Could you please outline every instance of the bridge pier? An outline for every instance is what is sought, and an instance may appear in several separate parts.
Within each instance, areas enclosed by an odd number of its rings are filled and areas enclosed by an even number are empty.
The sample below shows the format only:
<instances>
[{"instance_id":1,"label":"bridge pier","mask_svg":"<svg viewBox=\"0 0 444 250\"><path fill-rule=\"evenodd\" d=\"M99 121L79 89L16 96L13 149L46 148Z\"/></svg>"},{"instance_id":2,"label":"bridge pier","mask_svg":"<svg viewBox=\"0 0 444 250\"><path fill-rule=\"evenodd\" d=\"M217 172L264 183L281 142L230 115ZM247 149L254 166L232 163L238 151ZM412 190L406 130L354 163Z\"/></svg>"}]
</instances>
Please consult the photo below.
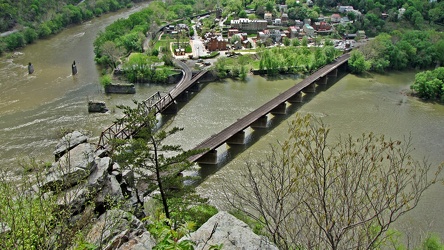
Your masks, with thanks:
<instances>
[{"instance_id":1,"label":"bridge pier","mask_svg":"<svg viewBox=\"0 0 444 250\"><path fill-rule=\"evenodd\" d=\"M174 102L173 102L165 108L160 112L161 114L166 115L176 114L178 110L178 107L176 103Z\"/></svg>"},{"instance_id":2,"label":"bridge pier","mask_svg":"<svg viewBox=\"0 0 444 250\"><path fill-rule=\"evenodd\" d=\"M314 93L316 88L314 81L313 83L312 83L303 89L302 90L303 92L308 93Z\"/></svg>"},{"instance_id":3,"label":"bridge pier","mask_svg":"<svg viewBox=\"0 0 444 250\"><path fill-rule=\"evenodd\" d=\"M337 77L338 71L338 70L336 67L335 69L331 71L331 72L326 75L328 76L332 76Z\"/></svg>"},{"instance_id":4,"label":"bridge pier","mask_svg":"<svg viewBox=\"0 0 444 250\"><path fill-rule=\"evenodd\" d=\"M245 134L244 130L240 131L228 139L226 142L229 145L240 145L244 144Z\"/></svg>"},{"instance_id":5,"label":"bridge pier","mask_svg":"<svg viewBox=\"0 0 444 250\"><path fill-rule=\"evenodd\" d=\"M197 161L197 163L206 164L217 164L217 150L214 150L214 149L201 156Z\"/></svg>"},{"instance_id":6,"label":"bridge pier","mask_svg":"<svg viewBox=\"0 0 444 250\"><path fill-rule=\"evenodd\" d=\"M181 102L185 102L189 101L190 97L190 95L188 91L186 91L182 92L179 96L176 97L176 101Z\"/></svg>"},{"instance_id":7,"label":"bridge pier","mask_svg":"<svg viewBox=\"0 0 444 250\"><path fill-rule=\"evenodd\" d=\"M199 92L201 89L201 84L200 86L199 82L198 82L194 84L187 89L191 92Z\"/></svg>"},{"instance_id":8,"label":"bridge pier","mask_svg":"<svg viewBox=\"0 0 444 250\"><path fill-rule=\"evenodd\" d=\"M325 76L320 78L316 81L316 84L321 85L326 85L328 80L328 78L329 77Z\"/></svg>"},{"instance_id":9,"label":"bridge pier","mask_svg":"<svg viewBox=\"0 0 444 250\"><path fill-rule=\"evenodd\" d=\"M271 109L271 114L276 115L285 115L286 113L286 103L284 102L280 104L277 107L272 110Z\"/></svg>"},{"instance_id":10,"label":"bridge pier","mask_svg":"<svg viewBox=\"0 0 444 250\"><path fill-rule=\"evenodd\" d=\"M265 128L267 127L267 123L268 119L267 116L263 116L259 118L250 125L251 128Z\"/></svg>"},{"instance_id":11,"label":"bridge pier","mask_svg":"<svg viewBox=\"0 0 444 250\"><path fill-rule=\"evenodd\" d=\"M287 102L294 103L301 103L302 101L302 92L298 92L286 101L289 101Z\"/></svg>"}]
</instances>

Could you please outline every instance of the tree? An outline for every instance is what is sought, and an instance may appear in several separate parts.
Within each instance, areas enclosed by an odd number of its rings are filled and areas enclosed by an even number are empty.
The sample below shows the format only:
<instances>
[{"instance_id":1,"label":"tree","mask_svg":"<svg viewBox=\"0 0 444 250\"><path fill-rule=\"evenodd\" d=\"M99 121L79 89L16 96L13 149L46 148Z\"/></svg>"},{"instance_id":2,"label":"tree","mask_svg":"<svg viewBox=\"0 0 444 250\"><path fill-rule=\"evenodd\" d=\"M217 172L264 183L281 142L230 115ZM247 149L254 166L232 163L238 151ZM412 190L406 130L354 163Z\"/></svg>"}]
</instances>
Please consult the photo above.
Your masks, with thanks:
<instances>
[{"instance_id":1,"label":"tree","mask_svg":"<svg viewBox=\"0 0 444 250\"><path fill-rule=\"evenodd\" d=\"M114 150L113 157L122 167L132 171L140 177L135 179L134 183L127 183L135 189L139 204L143 204L140 198L139 189L142 184L154 185L157 188L166 218L171 219L170 200L177 197L185 196L186 192L184 192L183 179L180 175L181 171L185 170L191 166L187 159L191 156L200 152L192 150L185 151L178 145L170 145L164 144L165 139L182 130L182 129L175 127L169 130L158 129L157 125L158 121L153 113L147 113L146 109L142 103L134 101L137 107L133 108L126 106L120 106L123 110L125 116L117 121L126 125L126 132L132 135L129 139L116 139L113 146ZM143 191L148 191L151 189L145 187Z\"/></svg>"},{"instance_id":2,"label":"tree","mask_svg":"<svg viewBox=\"0 0 444 250\"><path fill-rule=\"evenodd\" d=\"M353 73L357 73L359 74L370 69L370 62L366 61L362 52L358 50L354 50L351 54L348 63L349 67Z\"/></svg>"},{"instance_id":3,"label":"tree","mask_svg":"<svg viewBox=\"0 0 444 250\"><path fill-rule=\"evenodd\" d=\"M423 193L438 180L442 165L437 170L433 177L431 173L431 166L425 161L419 161L411 158L412 146L410 138L400 141L389 140L371 133L354 138L352 136L340 137L335 144L329 137L330 130L321 120L308 116L297 116L289 125L288 138L272 147L272 152L262 161L248 161L235 185L227 179L224 192L228 202L232 207L243 212L261 224L266 234L281 249L372 249L380 247L386 236L386 232L394 222L406 213L416 207Z\"/></svg>"},{"instance_id":4,"label":"tree","mask_svg":"<svg viewBox=\"0 0 444 250\"><path fill-rule=\"evenodd\" d=\"M113 69L117 67L117 64L120 59L124 54L124 52L122 48L116 46L116 44L112 41L106 41L101 47L101 52L102 56L108 58L108 63Z\"/></svg>"}]
</instances>

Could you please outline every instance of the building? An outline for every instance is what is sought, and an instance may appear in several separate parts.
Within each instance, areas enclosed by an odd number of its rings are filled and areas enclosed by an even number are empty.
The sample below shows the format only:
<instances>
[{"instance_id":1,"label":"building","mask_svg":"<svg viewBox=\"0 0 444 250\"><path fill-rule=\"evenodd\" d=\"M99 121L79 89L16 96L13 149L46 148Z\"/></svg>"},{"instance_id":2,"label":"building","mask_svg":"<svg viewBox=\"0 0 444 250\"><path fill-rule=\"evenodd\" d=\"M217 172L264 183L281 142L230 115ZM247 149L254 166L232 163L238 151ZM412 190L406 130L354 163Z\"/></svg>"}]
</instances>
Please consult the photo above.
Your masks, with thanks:
<instances>
[{"instance_id":1,"label":"building","mask_svg":"<svg viewBox=\"0 0 444 250\"><path fill-rule=\"evenodd\" d=\"M272 22L272 13L268 12L267 11L264 15L264 20L267 21L268 24L271 24Z\"/></svg>"},{"instance_id":2,"label":"building","mask_svg":"<svg viewBox=\"0 0 444 250\"><path fill-rule=\"evenodd\" d=\"M339 23L341 20L341 15L339 14L332 14L330 20L332 23Z\"/></svg>"},{"instance_id":3,"label":"building","mask_svg":"<svg viewBox=\"0 0 444 250\"><path fill-rule=\"evenodd\" d=\"M359 39L365 39L366 37L365 31L363 30L358 30L356 34L356 37Z\"/></svg>"},{"instance_id":4,"label":"building","mask_svg":"<svg viewBox=\"0 0 444 250\"><path fill-rule=\"evenodd\" d=\"M288 25L288 14L287 13L283 13L281 16L281 20L283 25Z\"/></svg>"},{"instance_id":5,"label":"building","mask_svg":"<svg viewBox=\"0 0 444 250\"><path fill-rule=\"evenodd\" d=\"M250 20L245 18L241 18L236 20L231 20L231 27L232 29L236 29L244 31L256 31L263 30L267 28L267 21L265 20Z\"/></svg>"},{"instance_id":6,"label":"building","mask_svg":"<svg viewBox=\"0 0 444 250\"><path fill-rule=\"evenodd\" d=\"M234 35L239 33L239 30L237 29L229 29L228 32L228 37L232 37Z\"/></svg>"},{"instance_id":7,"label":"building","mask_svg":"<svg viewBox=\"0 0 444 250\"><path fill-rule=\"evenodd\" d=\"M286 13L288 9L288 6L286 5L279 5L279 9L280 13Z\"/></svg>"},{"instance_id":8,"label":"building","mask_svg":"<svg viewBox=\"0 0 444 250\"><path fill-rule=\"evenodd\" d=\"M280 18L276 18L273 23L275 25L279 25L277 26L282 25L282 20Z\"/></svg>"},{"instance_id":9,"label":"building","mask_svg":"<svg viewBox=\"0 0 444 250\"><path fill-rule=\"evenodd\" d=\"M352 6L339 6L338 9L339 12L342 13L343 13L354 10L354 7Z\"/></svg>"},{"instance_id":10,"label":"building","mask_svg":"<svg viewBox=\"0 0 444 250\"><path fill-rule=\"evenodd\" d=\"M292 38L297 38L299 35L300 31L300 27L296 26L292 26L288 28L289 34L289 36L287 37Z\"/></svg>"},{"instance_id":11,"label":"building","mask_svg":"<svg viewBox=\"0 0 444 250\"><path fill-rule=\"evenodd\" d=\"M315 31L313 27L311 25L307 24L306 23L303 27L303 29L306 35L309 36L313 37L315 35Z\"/></svg>"},{"instance_id":12,"label":"building","mask_svg":"<svg viewBox=\"0 0 444 250\"><path fill-rule=\"evenodd\" d=\"M208 33L206 34L205 35L205 42L204 40L205 48L209 51L217 51L226 50L228 41L221 36L213 33Z\"/></svg>"},{"instance_id":13,"label":"building","mask_svg":"<svg viewBox=\"0 0 444 250\"><path fill-rule=\"evenodd\" d=\"M330 24L326 22L315 22L313 26L314 29L318 32L324 32L331 31L331 27L332 28Z\"/></svg>"}]
</instances>

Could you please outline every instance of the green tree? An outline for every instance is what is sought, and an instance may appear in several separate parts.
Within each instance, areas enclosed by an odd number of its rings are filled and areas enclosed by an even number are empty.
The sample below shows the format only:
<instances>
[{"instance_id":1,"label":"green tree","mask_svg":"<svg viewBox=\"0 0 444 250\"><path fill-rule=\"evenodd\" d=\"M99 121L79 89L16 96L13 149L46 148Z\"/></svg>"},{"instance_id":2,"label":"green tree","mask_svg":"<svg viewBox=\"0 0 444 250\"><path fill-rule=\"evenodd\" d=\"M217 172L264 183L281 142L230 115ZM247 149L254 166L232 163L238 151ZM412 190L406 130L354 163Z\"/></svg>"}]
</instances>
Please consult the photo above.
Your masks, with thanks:
<instances>
[{"instance_id":1,"label":"green tree","mask_svg":"<svg viewBox=\"0 0 444 250\"><path fill-rule=\"evenodd\" d=\"M127 106L120 106L125 115L122 119L118 119L118 123L125 124L125 130L134 136L127 139L116 139L113 143L114 152L112 157L124 168L129 169L141 176L130 185L136 190L139 204L141 205L144 203L140 200L139 185L143 183L148 183L148 185L153 185L157 188L166 218L171 220L170 199L181 197L187 194L185 188L182 184L184 180L179 174L181 171L185 170L191 166L187 159L191 156L200 152L191 150L184 150L178 145L169 145L164 143L167 138L182 130L182 129L175 127L169 130L160 129L157 125L158 121L153 113L148 113L144 105L135 101L136 108L132 108Z\"/></svg>"},{"instance_id":2,"label":"green tree","mask_svg":"<svg viewBox=\"0 0 444 250\"><path fill-rule=\"evenodd\" d=\"M359 74L364 72L370 69L370 62L366 61L364 55L359 50L353 50L351 54L348 63L350 69L353 73L357 73Z\"/></svg>"},{"instance_id":3,"label":"green tree","mask_svg":"<svg viewBox=\"0 0 444 250\"><path fill-rule=\"evenodd\" d=\"M415 81L410 88L416 92L418 96L425 99L440 100L444 101L444 67L440 67L432 71L426 71L415 74Z\"/></svg>"},{"instance_id":4,"label":"green tree","mask_svg":"<svg viewBox=\"0 0 444 250\"><path fill-rule=\"evenodd\" d=\"M247 162L235 184L229 180L225 180L224 193L229 205L243 212L260 224L271 240L281 249L378 249L386 237L391 236L386 234L392 224L402 216L416 207L426 189L438 181L442 166L433 174L431 166L426 162L413 159L411 140L395 141L369 133L355 138L351 136L340 137L335 143L329 138L330 130L321 120L307 116L297 116L289 125L288 138L272 147L272 152L263 160L251 160Z\"/></svg>"}]
</instances>

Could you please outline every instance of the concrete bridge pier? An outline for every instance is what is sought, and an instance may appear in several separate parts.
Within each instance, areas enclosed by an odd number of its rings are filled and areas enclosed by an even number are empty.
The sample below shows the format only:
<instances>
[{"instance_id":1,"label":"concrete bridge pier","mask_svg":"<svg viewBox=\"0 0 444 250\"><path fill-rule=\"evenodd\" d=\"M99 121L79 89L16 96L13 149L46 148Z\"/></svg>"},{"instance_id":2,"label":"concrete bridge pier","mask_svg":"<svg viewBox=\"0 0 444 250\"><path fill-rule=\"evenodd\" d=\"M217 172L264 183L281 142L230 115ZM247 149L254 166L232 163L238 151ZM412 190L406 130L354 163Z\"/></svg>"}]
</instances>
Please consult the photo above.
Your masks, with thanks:
<instances>
[{"instance_id":1,"label":"concrete bridge pier","mask_svg":"<svg viewBox=\"0 0 444 250\"><path fill-rule=\"evenodd\" d=\"M325 76L320 78L316 81L316 84L321 85L326 85L328 80L328 78L329 77Z\"/></svg>"},{"instance_id":2,"label":"concrete bridge pier","mask_svg":"<svg viewBox=\"0 0 444 250\"><path fill-rule=\"evenodd\" d=\"M199 82L198 82L194 84L188 88L189 91L194 92L199 92L201 90L201 86Z\"/></svg>"},{"instance_id":3,"label":"concrete bridge pier","mask_svg":"<svg viewBox=\"0 0 444 250\"><path fill-rule=\"evenodd\" d=\"M293 103L301 103L302 101L302 92L298 92L290 98L289 97L288 102Z\"/></svg>"},{"instance_id":4,"label":"concrete bridge pier","mask_svg":"<svg viewBox=\"0 0 444 250\"><path fill-rule=\"evenodd\" d=\"M267 127L267 123L268 119L267 116L263 116L259 118L250 125L250 127L255 129L260 128L265 128Z\"/></svg>"},{"instance_id":5,"label":"concrete bridge pier","mask_svg":"<svg viewBox=\"0 0 444 250\"><path fill-rule=\"evenodd\" d=\"M316 86L314 82L312 83L303 89L302 90L303 92L308 93L314 93L316 88Z\"/></svg>"},{"instance_id":6,"label":"concrete bridge pier","mask_svg":"<svg viewBox=\"0 0 444 250\"><path fill-rule=\"evenodd\" d=\"M178 107L177 103L173 102L170 103L172 104L170 104L159 113L166 115L175 114L176 114L178 110Z\"/></svg>"},{"instance_id":7,"label":"concrete bridge pier","mask_svg":"<svg viewBox=\"0 0 444 250\"><path fill-rule=\"evenodd\" d=\"M328 72L328 76L332 76L337 77L338 72L338 68L336 68L333 70L329 73Z\"/></svg>"},{"instance_id":8,"label":"concrete bridge pier","mask_svg":"<svg viewBox=\"0 0 444 250\"><path fill-rule=\"evenodd\" d=\"M214 149L201 156L197 161L197 163L206 164L217 164L217 150L214 150Z\"/></svg>"},{"instance_id":9,"label":"concrete bridge pier","mask_svg":"<svg viewBox=\"0 0 444 250\"><path fill-rule=\"evenodd\" d=\"M272 110L271 109L271 114L276 115L285 115L286 113L286 103L284 102L280 104L277 107Z\"/></svg>"},{"instance_id":10,"label":"concrete bridge pier","mask_svg":"<svg viewBox=\"0 0 444 250\"><path fill-rule=\"evenodd\" d=\"M245 133L242 129L242 131L240 131L227 140L226 143L229 145L240 145L244 144L245 137Z\"/></svg>"}]
</instances>

